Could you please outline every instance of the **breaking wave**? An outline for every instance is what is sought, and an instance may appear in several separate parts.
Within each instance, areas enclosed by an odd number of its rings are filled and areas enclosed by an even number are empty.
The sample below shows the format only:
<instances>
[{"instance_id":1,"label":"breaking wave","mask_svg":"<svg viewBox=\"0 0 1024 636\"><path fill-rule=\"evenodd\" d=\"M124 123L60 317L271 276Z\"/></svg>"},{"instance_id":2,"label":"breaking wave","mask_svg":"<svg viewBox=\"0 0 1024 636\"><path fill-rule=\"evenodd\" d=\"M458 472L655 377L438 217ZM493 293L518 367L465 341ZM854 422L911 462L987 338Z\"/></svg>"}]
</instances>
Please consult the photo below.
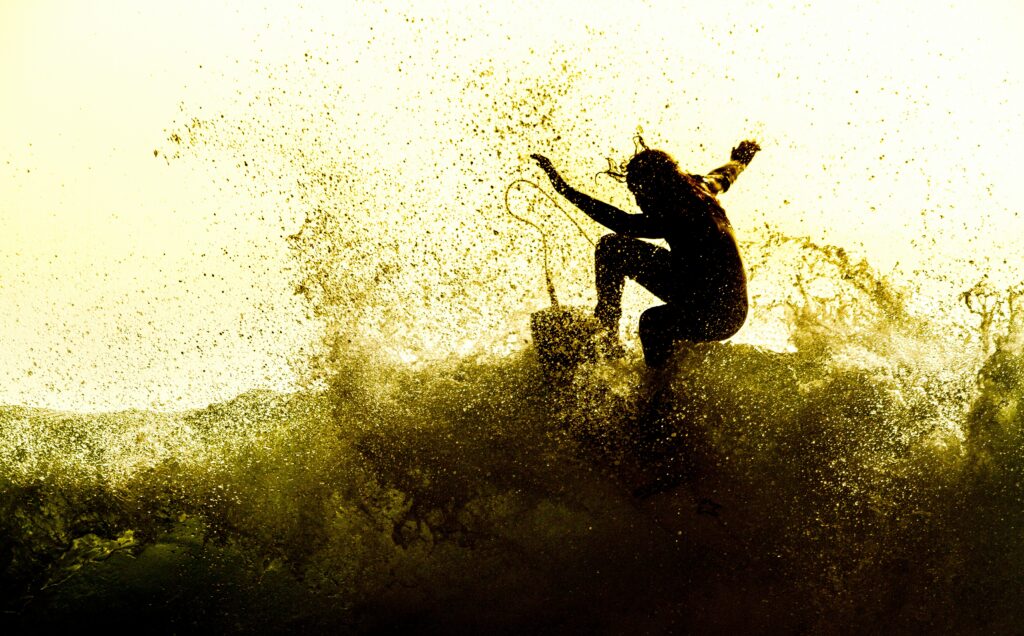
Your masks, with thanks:
<instances>
[{"instance_id":1,"label":"breaking wave","mask_svg":"<svg viewBox=\"0 0 1024 636\"><path fill-rule=\"evenodd\" d=\"M754 324L785 323L790 346L774 350L747 344L705 344L679 352L669 373L649 374L635 349L622 361L583 365L562 383L548 382L531 350L449 357L415 365L401 364L334 331L322 387L288 395L257 391L205 409L170 415L134 411L88 417L14 406L0 410L0 553L6 622L18 629L69 626L87 618L110 626L233 631L332 630L365 633L405 627L429 634L476 631L561 633L908 632L1006 633L1018 629L1024 565L1021 438L1022 355L1010 301L989 290L991 350L977 333L969 339L934 316L907 310L906 295L840 250L774 235L747 250L756 285ZM980 287L965 306L979 307Z\"/></svg>"},{"instance_id":2,"label":"breaking wave","mask_svg":"<svg viewBox=\"0 0 1024 636\"><path fill-rule=\"evenodd\" d=\"M256 391L204 409L178 413L123 412L92 416L13 406L0 408L0 562L4 626L20 632L93 625L163 631L290 631L460 633L1007 633L1019 631L1024 583L1022 421L1024 389L1019 291L980 284L961 296L938 300L894 283L845 250L738 224L749 271L752 315L735 343L699 345L679 352L665 373L648 374L628 327L626 360L583 365L557 383L547 379L527 341L528 313L545 302L534 238L524 239L502 211L494 174L506 174L511 161L493 149L515 146L571 152L560 131L597 129L586 109L560 106L569 85L527 79L524 87L486 67L452 79L459 109L474 116L421 121L419 152L386 136L392 120L367 106L339 124L331 108L342 88L325 62L322 77L299 69L265 94L243 95L237 114L192 120L169 133L168 161L206 152L252 200L273 207L298 266L295 287L325 329L320 353L303 368L307 389L291 394ZM589 247L563 227L547 227L563 252L551 256L563 302L592 306ZM645 301L631 290L622 323L633 326ZM587 68L561 63L569 82ZM349 137L354 129L367 137L357 154ZM439 191L450 209L436 210Z\"/></svg>"}]
</instances>

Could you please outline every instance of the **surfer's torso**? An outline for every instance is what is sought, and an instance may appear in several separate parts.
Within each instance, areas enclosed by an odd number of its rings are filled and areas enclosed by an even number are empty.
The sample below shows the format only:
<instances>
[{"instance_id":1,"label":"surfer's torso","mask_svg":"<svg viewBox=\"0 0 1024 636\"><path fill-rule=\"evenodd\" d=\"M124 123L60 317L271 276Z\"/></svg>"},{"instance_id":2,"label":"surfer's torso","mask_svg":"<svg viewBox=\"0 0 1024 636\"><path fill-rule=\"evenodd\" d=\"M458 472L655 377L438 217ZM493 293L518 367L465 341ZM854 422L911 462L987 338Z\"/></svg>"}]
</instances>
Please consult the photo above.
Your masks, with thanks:
<instances>
[{"instance_id":1,"label":"surfer's torso","mask_svg":"<svg viewBox=\"0 0 1024 636\"><path fill-rule=\"evenodd\" d=\"M706 179L693 174L693 180L701 190L695 197L681 197L677 209L658 215L663 227L663 237L669 248L676 290L675 296L669 302L705 307L712 313L746 314L747 306L746 278L741 256L732 227Z\"/></svg>"}]
</instances>

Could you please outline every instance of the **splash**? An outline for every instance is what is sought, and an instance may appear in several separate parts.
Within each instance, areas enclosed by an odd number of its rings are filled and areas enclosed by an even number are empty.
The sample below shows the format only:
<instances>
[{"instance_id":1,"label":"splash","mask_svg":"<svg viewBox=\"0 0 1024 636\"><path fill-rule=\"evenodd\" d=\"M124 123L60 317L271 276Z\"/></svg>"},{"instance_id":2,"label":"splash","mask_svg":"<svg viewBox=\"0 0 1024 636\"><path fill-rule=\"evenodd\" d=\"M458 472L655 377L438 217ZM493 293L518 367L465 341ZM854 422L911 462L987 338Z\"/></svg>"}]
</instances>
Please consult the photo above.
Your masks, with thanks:
<instances>
[{"instance_id":1,"label":"splash","mask_svg":"<svg viewBox=\"0 0 1024 636\"><path fill-rule=\"evenodd\" d=\"M435 198L439 167L466 152L482 159L456 173L464 180L512 174L504 159L476 152L514 135L556 143L560 100L573 85L518 84L502 95L483 95L495 80L465 81L461 104L485 104L486 131L424 157L397 159L383 147L358 155L325 101L274 89L254 97L264 115L191 118L168 133L172 161L197 152L229 162L281 217L283 236L296 256L295 288L325 328L307 389L290 395L256 391L201 410L167 414L132 412L88 416L19 407L0 408L0 557L5 621L17 630L68 627L90 617L114 627L247 631L290 630L551 633L923 632L1010 633L1019 625L1022 566L1021 357L1018 294L982 286L948 302L927 301L843 249L763 228L744 236L753 308L741 342L695 346L679 354L666 375L648 375L633 342L625 362L585 364L559 383L548 382L524 336L527 315L546 301L536 243L521 239L502 218L499 184ZM565 247L552 266L569 304L588 304L589 254L565 222L549 228ZM414 172L416 188L392 183L402 169ZM623 322L632 325L643 299L635 298ZM345 90L312 78L319 91Z\"/></svg>"},{"instance_id":2,"label":"splash","mask_svg":"<svg viewBox=\"0 0 1024 636\"><path fill-rule=\"evenodd\" d=\"M753 280L786 275L803 281L759 308L762 317L781 307L792 342L783 352L745 344L703 344L680 354L667 376L648 376L636 351L623 364L587 364L560 385L546 382L532 352L460 357L409 367L336 341L326 389L287 395L259 391L203 410L164 415L130 412L92 417L12 407L0 411L0 433L6 610L16 626L59 625L102 607L119 608L107 621L124 627L150 623L251 629L341 626L357 633L413 625L441 633L497 626L503 631L697 631L752 630L831 632L835 629L920 631L938 626L971 633L1010 630L1019 616L1021 548L1020 454L1021 353L1005 336L987 359L975 353L958 362L930 319L908 313L897 290L840 251L774 235L764 250L788 262L800 253L802 268L779 273L765 260L752 259ZM131 595L172 589L163 606L136 604Z\"/></svg>"}]
</instances>

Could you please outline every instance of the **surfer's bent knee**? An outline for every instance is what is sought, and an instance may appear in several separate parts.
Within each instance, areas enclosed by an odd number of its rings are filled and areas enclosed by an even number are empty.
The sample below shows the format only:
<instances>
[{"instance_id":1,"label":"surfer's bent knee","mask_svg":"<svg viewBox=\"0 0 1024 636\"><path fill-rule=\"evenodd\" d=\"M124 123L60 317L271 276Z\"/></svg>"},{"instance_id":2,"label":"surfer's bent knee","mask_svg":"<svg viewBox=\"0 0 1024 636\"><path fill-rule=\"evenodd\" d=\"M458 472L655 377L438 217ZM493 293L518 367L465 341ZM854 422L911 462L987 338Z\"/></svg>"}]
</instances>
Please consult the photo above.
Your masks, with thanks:
<instances>
[{"instance_id":1,"label":"surfer's bent knee","mask_svg":"<svg viewBox=\"0 0 1024 636\"><path fill-rule=\"evenodd\" d=\"M612 246L623 237L619 234L613 232L602 235L597 242L597 249L606 249Z\"/></svg>"},{"instance_id":2,"label":"surfer's bent knee","mask_svg":"<svg viewBox=\"0 0 1024 636\"><path fill-rule=\"evenodd\" d=\"M640 316L639 324L641 339L655 334L673 340L687 340L693 342L707 342L727 340L739 332L746 320L747 314L745 305L728 310L716 311L712 308L688 309L670 303L646 309Z\"/></svg>"},{"instance_id":3,"label":"surfer's bent knee","mask_svg":"<svg viewBox=\"0 0 1024 636\"><path fill-rule=\"evenodd\" d=\"M600 237L595 247L595 253L599 255L605 254L609 252L616 252L620 250L623 245L632 240L628 237L617 233L609 233Z\"/></svg>"}]
</instances>

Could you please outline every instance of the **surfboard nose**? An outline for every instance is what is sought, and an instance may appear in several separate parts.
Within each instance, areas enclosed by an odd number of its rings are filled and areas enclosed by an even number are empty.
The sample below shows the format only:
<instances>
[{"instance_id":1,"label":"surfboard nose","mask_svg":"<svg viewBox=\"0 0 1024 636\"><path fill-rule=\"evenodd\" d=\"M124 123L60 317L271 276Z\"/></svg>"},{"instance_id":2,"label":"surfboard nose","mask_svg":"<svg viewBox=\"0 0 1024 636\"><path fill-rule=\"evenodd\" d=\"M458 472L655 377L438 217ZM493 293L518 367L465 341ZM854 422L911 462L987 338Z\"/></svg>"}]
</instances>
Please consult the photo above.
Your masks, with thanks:
<instances>
[{"instance_id":1,"label":"surfboard nose","mask_svg":"<svg viewBox=\"0 0 1024 636\"><path fill-rule=\"evenodd\" d=\"M594 360L597 356L596 337L601 329L600 323L585 309L578 307L550 307L531 314L531 331L535 349L545 374L550 380L567 379L581 363Z\"/></svg>"}]
</instances>

